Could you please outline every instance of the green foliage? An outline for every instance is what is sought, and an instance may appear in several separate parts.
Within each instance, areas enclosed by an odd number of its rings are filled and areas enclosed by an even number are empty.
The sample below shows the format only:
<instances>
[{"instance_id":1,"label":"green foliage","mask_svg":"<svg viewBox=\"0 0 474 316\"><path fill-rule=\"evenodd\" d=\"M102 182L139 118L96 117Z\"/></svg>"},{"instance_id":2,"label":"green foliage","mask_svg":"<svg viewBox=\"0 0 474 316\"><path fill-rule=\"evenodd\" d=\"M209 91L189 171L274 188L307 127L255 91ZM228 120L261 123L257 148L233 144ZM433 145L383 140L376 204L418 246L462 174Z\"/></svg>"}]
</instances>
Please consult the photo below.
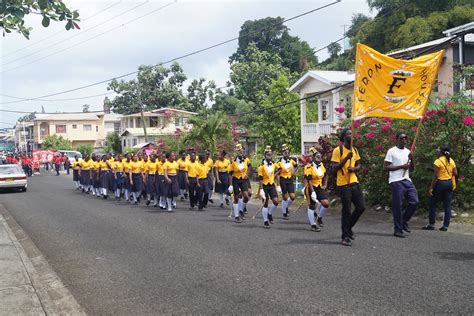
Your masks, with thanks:
<instances>
[{"instance_id":1,"label":"green foliage","mask_svg":"<svg viewBox=\"0 0 474 316\"><path fill-rule=\"evenodd\" d=\"M301 144L300 125L300 117L299 102L276 108L271 108L276 105L299 100L299 95L289 92L289 85L288 78L284 75L280 75L277 79L272 81L269 94L262 105L263 112L256 117L256 133L265 141L265 145L271 145L274 150L279 150L284 143L288 144L291 152L295 152L299 149Z\"/></svg>"},{"instance_id":2,"label":"green foliage","mask_svg":"<svg viewBox=\"0 0 474 316\"><path fill-rule=\"evenodd\" d=\"M17 121L20 122L28 122L34 120L36 117L36 112L32 112L32 113L24 115L24 116L19 118Z\"/></svg>"},{"instance_id":3,"label":"green foliage","mask_svg":"<svg viewBox=\"0 0 474 316\"><path fill-rule=\"evenodd\" d=\"M182 87L184 82L187 78L181 66L177 63L173 63L169 68L159 65L143 65L138 68L137 79L127 81L123 80L114 80L109 83L107 89L112 90L118 94L111 102L111 107L115 113L126 114L136 113L140 111L140 104L143 104L144 111L148 111L165 107L178 108L186 108L188 102L182 91Z\"/></svg>"},{"instance_id":4,"label":"green foliage","mask_svg":"<svg viewBox=\"0 0 474 316\"><path fill-rule=\"evenodd\" d=\"M91 155L94 149L92 145L88 144L79 144L75 149L81 153L83 157L86 155Z\"/></svg>"},{"instance_id":5,"label":"green foliage","mask_svg":"<svg viewBox=\"0 0 474 316\"><path fill-rule=\"evenodd\" d=\"M212 153L216 153L219 148L229 148L232 143L232 125L228 117L222 112L216 112L205 119L200 117L194 117L189 120L189 123L193 125L192 129L184 136L184 144L191 146L199 150L207 149Z\"/></svg>"},{"instance_id":6,"label":"green foliage","mask_svg":"<svg viewBox=\"0 0 474 316\"><path fill-rule=\"evenodd\" d=\"M183 105L183 109L192 112L201 113L208 109L207 104L206 105L207 100L214 101L214 98L216 86L214 81L209 81L207 84L205 78L201 78L198 80L194 79L188 87L187 90L187 94L188 102Z\"/></svg>"},{"instance_id":7,"label":"green foliage","mask_svg":"<svg viewBox=\"0 0 474 316\"><path fill-rule=\"evenodd\" d=\"M342 46L337 42L333 42L329 44L327 48L329 54L331 58L333 58L337 57L339 53L342 49Z\"/></svg>"},{"instance_id":8,"label":"green foliage","mask_svg":"<svg viewBox=\"0 0 474 316\"><path fill-rule=\"evenodd\" d=\"M124 149L123 147L123 151L124 155L126 153L135 153L139 151L140 149L141 148L126 147Z\"/></svg>"},{"instance_id":9,"label":"green foliage","mask_svg":"<svg viewBox=\"0 0 474 316\"><path fill-rule=\"evenodd\" d=\"M32 27L25 25L25 19L27 15L32 14L42 15L42 23L43 27L48 27L51 20L56 21L62 21L66 23L65 28L67 30L80 28L77 22L79 22L79 15L78 11L72 11L61 1L56 0L52 1L44 0L6 0L0 1L0 29L3 29L3 37L7 33L14 31L18 32L28 39L29 38Z\"/></svg>"},{"instance_id":10,"label":"green foliage","mask_svg":"<svg viewBox=\"0 0 474 316\"><path fill-rule=\"evenodd\" d=\"M109 132L106 138L104 150L107 153L121 153L122 151L121 141L120 137L117 133L113 132Z\"/></svg>"},{"instance_id":11,"label":"green foliage","mask_svg":"<svg viewBox=\"0 0 474 316\"><path fill-rule=\"evenodd\" d=\"M43 140L42 147L42 149L63 150L72 150L72 142L62 136L55 134L52 135L48 136Z\"/></svg>"}]
</instances>

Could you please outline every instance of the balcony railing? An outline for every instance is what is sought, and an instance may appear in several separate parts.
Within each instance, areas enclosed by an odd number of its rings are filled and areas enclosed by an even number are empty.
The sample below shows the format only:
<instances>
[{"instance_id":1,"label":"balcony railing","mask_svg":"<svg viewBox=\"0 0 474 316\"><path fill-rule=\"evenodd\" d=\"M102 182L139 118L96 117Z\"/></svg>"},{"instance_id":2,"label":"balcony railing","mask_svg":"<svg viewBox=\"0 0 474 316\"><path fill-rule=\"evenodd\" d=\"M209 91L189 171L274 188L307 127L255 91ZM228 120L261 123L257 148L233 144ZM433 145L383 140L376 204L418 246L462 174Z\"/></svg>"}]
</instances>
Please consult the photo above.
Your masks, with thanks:
<instances>
[{"instance_id":1,"label":"balcony railing","mask_svg":"<svg viewBox=\"0 0 474 316\"><path fill-rule=\"evenodd\" d=\"M335 129L331 126L335 123L333 122L330 122L326 123L307 123L302 125L302 135L303 139L314 138L324 135L331 134Z\"/></svg>"}]
</instances>

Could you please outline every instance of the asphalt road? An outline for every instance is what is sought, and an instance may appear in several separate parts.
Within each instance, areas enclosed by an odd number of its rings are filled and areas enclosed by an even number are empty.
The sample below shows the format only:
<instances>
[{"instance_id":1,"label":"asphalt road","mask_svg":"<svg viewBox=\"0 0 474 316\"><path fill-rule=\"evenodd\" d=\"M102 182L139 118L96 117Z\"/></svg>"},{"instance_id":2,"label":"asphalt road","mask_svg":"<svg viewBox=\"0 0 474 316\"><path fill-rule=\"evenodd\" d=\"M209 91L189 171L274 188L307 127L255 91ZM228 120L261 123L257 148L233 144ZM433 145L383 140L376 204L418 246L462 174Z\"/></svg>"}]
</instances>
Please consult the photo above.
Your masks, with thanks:
<instances>
[{"instance_id":1,"label":"asphalt road","mask_svg":"<svg viewBox=\"0 0 474 316\"><path fill-rule=\"evenodd\" d=\"M165 213L143 205L133 206L119 201L98 199L75 190L70 177L43 175L30 178L28 193L0 192L0 200L30 237L81 305L91 315L134 314L288 314L331 313L392 314L396 313L419 314L474 314L474 234L414 230L408 238L398 239L392 236L392 226L388 220L375 219L375 213L366 213L355 228L356 240L351 248L340 245L340 221L337 210L328 215L322 233L309 232L305 212L300 211L288 221L281 220L280 211L271 230L262 229L261 218L235 225L228 217L229 211L212 206L205 212L190 211L182 202L175 213ZM249 212L253 215L257 206L251 206Z\"/></svg>"}]
</instances>

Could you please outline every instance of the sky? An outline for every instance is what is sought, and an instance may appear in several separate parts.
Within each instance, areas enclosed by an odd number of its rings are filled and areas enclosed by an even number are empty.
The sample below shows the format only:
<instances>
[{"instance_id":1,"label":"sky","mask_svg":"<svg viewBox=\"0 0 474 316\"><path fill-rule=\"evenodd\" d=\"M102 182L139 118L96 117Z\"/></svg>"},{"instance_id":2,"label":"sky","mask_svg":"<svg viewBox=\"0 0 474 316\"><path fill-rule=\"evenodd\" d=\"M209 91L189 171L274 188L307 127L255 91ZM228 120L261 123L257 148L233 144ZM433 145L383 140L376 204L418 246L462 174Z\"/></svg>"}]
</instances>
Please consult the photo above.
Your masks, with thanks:
<instances>
[{"instance_id":1,"label":"sky","mask_svg":"<svg viewBox=\"0 0 474 316\"><path fill-rule=\"evenodd\" d=\"M109 79L135 71L141 64L156 64L229 39L237 37L241 26L245 21L278 16L288 18L330 3L335 0L290 1L246 0L121 0L63 0L69 7L78 10L81 18L80 30L65 31L63 23L51 23L48 28L42 28L40 16L28 16L26 23L33 27L29 41L17 33L10 33L0 39L0 110L41 111L42 105L46 112L69 111L82 111L82 105L88 103L91 110L101 110L107 87L106 83L64 94L49 97L44 101L21 101L4 95L20 98L34 98L76 88ZM365 0L345 0L284 24L290 28L290 34L308 42L316 50L343 36L344 25L349 26L353 13L372 15ZM237 40L222 46L178 61L182 66L189 82L193 79L202 78L215 81L218 87L223 86L229 79L230 70L228 58L237 49ZM0 128L12 126L21 114L0 112ZM320 61L328 57L325 50L318 54ZM63 100L90 96L94 97L76 100ZM123 79L134 79L133 75Z\"/></svg>"}]
</instances>

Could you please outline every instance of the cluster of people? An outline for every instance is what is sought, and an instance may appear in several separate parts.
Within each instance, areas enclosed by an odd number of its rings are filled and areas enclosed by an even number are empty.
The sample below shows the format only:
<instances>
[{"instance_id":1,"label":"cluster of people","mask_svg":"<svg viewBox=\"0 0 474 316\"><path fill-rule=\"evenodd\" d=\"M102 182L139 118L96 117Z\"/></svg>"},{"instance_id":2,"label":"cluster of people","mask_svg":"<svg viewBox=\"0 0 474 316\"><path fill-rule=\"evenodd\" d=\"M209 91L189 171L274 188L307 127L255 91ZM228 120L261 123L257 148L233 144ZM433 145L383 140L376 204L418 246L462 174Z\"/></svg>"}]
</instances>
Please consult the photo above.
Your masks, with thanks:
<instances>
[{"instance_id":1,"label":"cluster of people","mask_svg":"<svg viewBox=\"0 0 474 316\"><path fill-rule=\"evenodd\" d=\"M208 151L198 154L193 150L179 152L179 158L172 152L145 155L144 153L119 155L86 155L83 160L76 160L73 164L73 180L77 189L105 199L112 192L117 200L124 198L134 204L140 203L141 196L145 198L147 206L151 204L171 212L176 208L178 197L189 200L190 209L204 210L212 199L213 192L219 194L220 206L229 205L236 223L241 223L247 217L247 204L253 193L250 181L250 176L252 168L250 159L246 157L242 145L238 143L234 149L235 155L230 159L225 151L220 152L216 160L212 160ZM322 161L322 155L315 147L310 148L307 159L298 159L290 157L288 146L282 145L281 156L274 162L271 146L266 146L263 158L256 169L259 182L256 198L262 201L261 209L264 228L269 229L274 222L275 212L280 204L283 219L289 219L290 215L289 209L295 200L295 176L300 164L303 168L303 192L307 205L307 213L310 230L318 232L324 225L323 219L331 203L326 192L328 176L334 176L336 184L336 192L341 201L341 244L350 247L355 237L353 229L366 208L363 193L356 174L361 170L359 151L352 146L352 133L350 129L344 129L340 134L341 144L333 150L330 164L325 167ZM396 135L397 144L386 153L384 168L389 174L389 183L392 193L392 208L394 227L394 236L404 238L410 231L409 222L419 202L416 189L409 176L409 172L414 170L413 156L406 146L408 138L403 132ZM450 157L448 146L441 146L438 159L434 162L435 170L430 189L429 224L423 229L434 230L436 201L444 201L445 215L441 231L447 231L451 212L451 200L457 174L456 165ZM407 205L406 209L402 210L403 203Z\"/></svg>"},{"instance_id":2,"label":"cluster of people","mask_svg":"<svg viewBox=\"0 0 474 316\"><path fill-rule=\"evenodd\" d=\"M8 154L5 158L3 162L5 164L16 164L21 165L26 175L31 177L34 173L39 174L40 172L40 162L38 159L34 159L33 155L24 153L21 153L17 155L12 154ZM68 156L63 153L56 153L52 158L51 162L45 162L44 167L47 170L49 170L49 165L55 172L58 177L62 168L69 174L70 166L71 164Z\"/></svg>"}]
</instances>

